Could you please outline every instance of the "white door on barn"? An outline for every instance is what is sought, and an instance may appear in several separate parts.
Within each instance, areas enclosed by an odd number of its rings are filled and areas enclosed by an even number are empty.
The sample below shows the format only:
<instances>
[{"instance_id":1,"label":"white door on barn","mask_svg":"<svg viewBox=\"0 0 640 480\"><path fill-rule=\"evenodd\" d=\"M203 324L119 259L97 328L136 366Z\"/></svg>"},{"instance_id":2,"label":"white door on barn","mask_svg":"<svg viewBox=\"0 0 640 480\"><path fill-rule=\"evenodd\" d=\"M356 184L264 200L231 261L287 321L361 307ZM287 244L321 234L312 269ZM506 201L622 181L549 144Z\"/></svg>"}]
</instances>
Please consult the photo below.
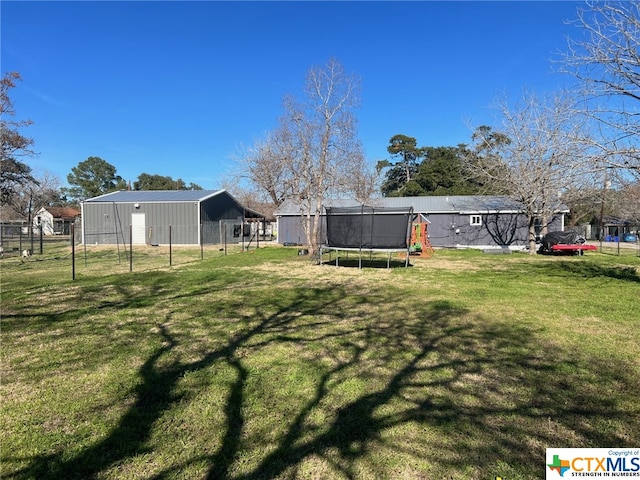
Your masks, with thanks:
<instances>
[{"instance_id":1,"label":"white door on barn","mask_svg":"<svg viewBox=\"0 0 640 480\"><path fill-rule=\"evenodd\" d=\"M131 213L132 243L137 245L146 244L145 237L146 224L145 213Z\"/></svg>"}]
</instances>

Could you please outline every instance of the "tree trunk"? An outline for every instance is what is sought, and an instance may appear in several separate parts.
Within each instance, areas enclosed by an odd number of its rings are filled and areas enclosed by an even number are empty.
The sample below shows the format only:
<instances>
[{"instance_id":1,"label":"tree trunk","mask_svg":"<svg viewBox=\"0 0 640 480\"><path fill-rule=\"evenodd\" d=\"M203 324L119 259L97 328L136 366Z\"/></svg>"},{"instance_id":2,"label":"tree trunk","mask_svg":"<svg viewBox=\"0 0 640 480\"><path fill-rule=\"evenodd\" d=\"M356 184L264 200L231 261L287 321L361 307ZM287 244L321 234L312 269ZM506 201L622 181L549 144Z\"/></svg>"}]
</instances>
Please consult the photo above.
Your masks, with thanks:
<instances>
[{"instance_id":1,"label":"tree trunk","mask_svg":"<svg viewBox=\"0 0 640 480\"><path fill-rule=\"evenodd\" d=\"M535 221L535 217L530 215L528 224L529 226L529 254L532 255L536 254L536 242Z\"/></svg>"}]
</instances>

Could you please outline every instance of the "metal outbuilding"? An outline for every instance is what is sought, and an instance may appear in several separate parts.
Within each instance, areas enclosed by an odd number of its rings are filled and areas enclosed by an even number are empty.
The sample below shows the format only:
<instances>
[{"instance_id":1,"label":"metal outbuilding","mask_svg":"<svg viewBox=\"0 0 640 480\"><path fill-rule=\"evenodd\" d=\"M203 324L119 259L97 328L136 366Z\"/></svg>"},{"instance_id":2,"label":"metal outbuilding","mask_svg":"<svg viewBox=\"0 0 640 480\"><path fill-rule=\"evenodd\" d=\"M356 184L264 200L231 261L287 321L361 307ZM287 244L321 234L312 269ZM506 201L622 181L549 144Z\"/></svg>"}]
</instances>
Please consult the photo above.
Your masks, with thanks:
<instances>
[{"instance_id":1,"label":"metal outbuilding","mask_svg":"<svg viewBox=\"0 0 640 480\"><path fill-rule=\"evenodd\" d=\"M262 215L244 207L225 190L164 190L160 191L119 191L103 195L86 200L81 204L82 217L82 242L86 244L109 245L124 243L160 245L167 244L188 245L238 243L251 233L245 219L262 219Z\"/></svg>"}]
</instances>

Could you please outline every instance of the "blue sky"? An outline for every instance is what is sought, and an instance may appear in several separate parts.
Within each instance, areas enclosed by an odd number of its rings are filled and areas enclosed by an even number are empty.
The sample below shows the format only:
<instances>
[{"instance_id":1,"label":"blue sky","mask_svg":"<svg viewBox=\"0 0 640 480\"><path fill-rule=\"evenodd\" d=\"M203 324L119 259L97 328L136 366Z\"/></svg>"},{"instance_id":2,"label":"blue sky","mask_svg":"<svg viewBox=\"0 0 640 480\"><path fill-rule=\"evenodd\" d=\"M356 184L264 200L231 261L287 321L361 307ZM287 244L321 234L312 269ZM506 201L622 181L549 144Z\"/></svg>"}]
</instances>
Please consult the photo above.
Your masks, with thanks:
<instances>
[{"instance_id":1,"label":"blue sky","mask_svg":"<svg viewBox=\"0 0 640 480\"><path fill-rule=\"evenodd\" d=\"M567 47L566 37L578 35L579 30L565 21L575 19L579 3L567 1L543 2L427 2L204 2L74 2L1 2L1 70L20 72L24 80L11 92L18 118L35 121L22 133L34 139L38 156L27 161L36 173L50 172L58 176L64 186L70 169L91 156L98 156L115 166L119 175L132 182L142 173L166 175L213 189L220 187L242 145L249 146L275 127L284 94L300 95L308 69L336 58L348 72L361 77L361 107L357 112L360 138L370 163L389 157L386 151L390 137L399 133L415 137L420 146L450 146L471 142L469 125L492 124L495 112L489 106L502 93L517 99L526 88L541 93L572 84L574 79L553 72L551 60Z\"/></svg>"}]
</instances>

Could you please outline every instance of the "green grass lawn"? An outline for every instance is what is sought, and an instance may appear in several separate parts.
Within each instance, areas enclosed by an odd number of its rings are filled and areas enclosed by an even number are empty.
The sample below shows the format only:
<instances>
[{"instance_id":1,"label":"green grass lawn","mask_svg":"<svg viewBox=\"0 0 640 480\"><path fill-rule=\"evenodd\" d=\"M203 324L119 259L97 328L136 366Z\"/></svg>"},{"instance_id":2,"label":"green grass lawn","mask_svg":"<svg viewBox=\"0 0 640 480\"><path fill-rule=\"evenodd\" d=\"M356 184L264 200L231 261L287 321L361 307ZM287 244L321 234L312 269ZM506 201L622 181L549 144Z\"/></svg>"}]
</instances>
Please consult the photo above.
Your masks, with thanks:
<instances>
[{"instance_id":1,"label":"green grass lawn","mask_svg":"<svg viewBox=\"0 0 640 480\"><path fill-rule=\"evenodd\" d=\"M437 251L431 259L414 259L406 270L398 259L390 269L316 266L294 249L270 247L229 255L178 250L173 268L152 249L137 254L133 272L111 252L92 250L77 262L77 280L72 281L68 246L23 263L18 259L2 259L1 440L0 477L4 479L495 479L537 479L545 476L545 447L639 447L640 441L640 260L635 251L620 255L590 253L583 257L488 255L473 251Z\"/></svg>"}]
</instances>

